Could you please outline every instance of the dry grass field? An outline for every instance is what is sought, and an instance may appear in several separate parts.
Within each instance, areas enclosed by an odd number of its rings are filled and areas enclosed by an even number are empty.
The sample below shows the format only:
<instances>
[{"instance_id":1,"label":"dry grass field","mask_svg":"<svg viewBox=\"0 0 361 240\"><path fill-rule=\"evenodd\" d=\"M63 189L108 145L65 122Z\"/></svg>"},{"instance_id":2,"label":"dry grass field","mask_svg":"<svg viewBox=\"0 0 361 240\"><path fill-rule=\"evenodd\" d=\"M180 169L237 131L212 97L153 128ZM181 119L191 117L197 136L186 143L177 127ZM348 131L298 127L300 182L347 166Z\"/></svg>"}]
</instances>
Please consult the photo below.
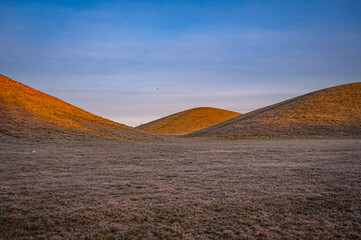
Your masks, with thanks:
<instances>
[{"instance_id":1,"label":"dry grass field","mask_svg":"<svg viewBox=\"0 0 361 240\"><path fill-rule=\"evenodd\" d=\"M233 239L361 239L361 83L345 85L319 91L282 102L241 116L237 113L211 108L197 108L172 115L145 125L153 129L158 134L185 134L224 121L217 125L189 134L188 138L163 136L144 132L100 117L0 75L0 239ZM253 140L230 140L230 138L253 138ZM258 138L273 138L279 140L254 140ZM225 138L229 140L210 140L210 138Z\"/></svg>"},{"instance_id":2,"label":"dry grass field","mask_svg":"<svg viewBox=\"0 0 361 240\"><path fill-rule=\"evenodd\" d=\"M31 141L19 140L8 140L0 142L0 239L361 239L361 140L271 140L205 141L176 138L163 141L124 142L93 138L86 141L66 140Z\"/></svg>"}]
</instances>

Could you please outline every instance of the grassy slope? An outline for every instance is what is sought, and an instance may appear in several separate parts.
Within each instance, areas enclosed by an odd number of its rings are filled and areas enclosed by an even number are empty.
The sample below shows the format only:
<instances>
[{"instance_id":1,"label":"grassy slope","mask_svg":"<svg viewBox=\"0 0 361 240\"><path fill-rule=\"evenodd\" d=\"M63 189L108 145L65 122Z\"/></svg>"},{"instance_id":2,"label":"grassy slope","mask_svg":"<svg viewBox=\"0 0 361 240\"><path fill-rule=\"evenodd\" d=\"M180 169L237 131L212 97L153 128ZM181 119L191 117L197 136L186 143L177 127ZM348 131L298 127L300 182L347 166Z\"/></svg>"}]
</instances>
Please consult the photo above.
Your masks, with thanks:
<instances>
[{"instance_id":1,"label":"grassy slope","mask_svg":"<svg viewBox=\"0 0 361 240\"><path fill-rule=\"evenodd\" d=\"M241 114L239 113L221 109L206 107L200 107L180 112L145 124L138 127L137 128L148 132L165 135L181 135L193 132L216 124L238 116Z\"/></svg>"},{"instance_id":2,"label":"grassy slope","mask_svg":"<svg viewBox=\"0 0 361 240\"><path fill-rule=\"evenodd\" d=\"M103 136L112 138L133 140L146 138L150 135L141 132L133 128L97 116L49 95L12 80L0 74L0 137L10 136L20 138L24 137L37 138L46 138L50 136L57 136L78 133L76 134Z\"/></svg>"},{"instance_id":3,"label":"grassy slope","mask_svg":"<svg viewBox=\"0 0 361 240\"><path fill-rule=\"evenodd\" d=\"M353 83L338 86L314 92L298 97L273 105L251 112L230 120L202 130L190 134L187 136L217 137L236 138L259 137L322 137L326 136L335 137L361 137L361 83Z\"/></svg>"}]
</instances>

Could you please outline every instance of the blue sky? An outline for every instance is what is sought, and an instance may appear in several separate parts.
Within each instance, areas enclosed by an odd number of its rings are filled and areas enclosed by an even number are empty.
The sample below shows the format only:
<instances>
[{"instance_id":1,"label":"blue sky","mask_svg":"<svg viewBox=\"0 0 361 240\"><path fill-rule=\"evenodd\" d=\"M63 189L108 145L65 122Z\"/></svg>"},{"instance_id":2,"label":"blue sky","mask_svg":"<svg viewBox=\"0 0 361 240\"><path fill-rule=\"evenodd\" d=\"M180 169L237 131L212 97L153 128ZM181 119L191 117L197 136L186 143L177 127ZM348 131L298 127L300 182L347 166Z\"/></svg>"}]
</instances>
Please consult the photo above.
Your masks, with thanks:
<instances>
[{"instance_id":1,"label":"blue sky","mask_svg":"<svg viewBox=\"0 0 361 240\"><path fill-rule=\"evenodd\" d=\"M13 1L1 0L0 31L0 73L13 79L50 94L98 115L133 126L189 108L201 106L217 107L245 113L252 110L311 91L340 84L360 81L361 73L361 0L325 1L152 1Z\"/></svg>"}]
</instances>

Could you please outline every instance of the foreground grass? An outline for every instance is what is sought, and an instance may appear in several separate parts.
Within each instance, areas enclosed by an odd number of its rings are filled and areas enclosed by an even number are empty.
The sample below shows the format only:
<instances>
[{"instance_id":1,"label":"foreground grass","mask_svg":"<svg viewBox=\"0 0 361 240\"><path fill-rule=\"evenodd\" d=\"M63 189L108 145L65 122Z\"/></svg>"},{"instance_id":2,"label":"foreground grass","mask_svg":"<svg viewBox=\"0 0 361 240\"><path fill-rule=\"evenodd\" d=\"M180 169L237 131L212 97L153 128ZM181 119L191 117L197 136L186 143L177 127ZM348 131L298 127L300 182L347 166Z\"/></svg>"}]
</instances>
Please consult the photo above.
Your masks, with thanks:
<instances>
[{"instance_id":1,"label":"foreground grass","mask_svg":"<svg viewBox=\"0 0 361 240\"><path fill-rule=\"evenodd\" d=\"M361 239L361 140L302 140L268 141L208 141L175 139L167 142L127 143L107 140L71 141L54 141L45 143L13 142L0 142L0 239L166 239L180 238L185 239L280 238L307 239L311 238L330 239L340 238Z\"/></svg>"}]
</instances>

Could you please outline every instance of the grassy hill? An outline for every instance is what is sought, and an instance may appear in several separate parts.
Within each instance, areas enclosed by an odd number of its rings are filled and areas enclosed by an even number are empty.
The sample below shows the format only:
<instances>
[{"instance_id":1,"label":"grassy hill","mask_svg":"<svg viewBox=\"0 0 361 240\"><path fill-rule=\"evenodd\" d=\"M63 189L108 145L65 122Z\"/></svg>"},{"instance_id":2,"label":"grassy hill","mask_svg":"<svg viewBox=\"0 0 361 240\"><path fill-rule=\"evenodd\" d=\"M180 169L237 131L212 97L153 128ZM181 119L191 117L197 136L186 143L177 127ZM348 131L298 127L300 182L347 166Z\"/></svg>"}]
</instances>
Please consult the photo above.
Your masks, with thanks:
<instances>
[{"instance_id":1,"label":"grassy hill","mask_svg":"<svg viewBox=\"0 0 361 240\"><path fill-rule=\"evenodd\" d=\"M30 138L45 139L51 137L62 137L66 136L71 137L75 135L80 136L99 136L118 139L135 140L145 139L153 136L150 135L125 125L108 120L90 113L56 98L15 81L0 74L0 138L10 137L19 138Z\"/></svg>"},{"instance_id":2,"label":"grassy hill","mask_svg":"<svg viewBox=\"0 0 361 240\"><path fill-rule=\"evenodd\" d=\"M187 135L193 137L230 138L252 138L257 137L263 138L284 137L288 138L307 137L361 137L361 83L359 82L334 87L321 90L304 95L285 101L248 113L238 117L213 126Z\"/></svg>"},{"instance_id":3,"label":"grassy hill","mask_svg":"<svg viewBox=\"0 0 361 240\"><path fill-rule=\"evenodd\" d=\"M176 113L154 121L148 123L137 127L139 129L143 130L147 132L159 134L164 135L181 135L193 132L216 124L241 115L240 113L230 111L226 110L208 107L199 107Z\"/></svg>"}]
</instances>

